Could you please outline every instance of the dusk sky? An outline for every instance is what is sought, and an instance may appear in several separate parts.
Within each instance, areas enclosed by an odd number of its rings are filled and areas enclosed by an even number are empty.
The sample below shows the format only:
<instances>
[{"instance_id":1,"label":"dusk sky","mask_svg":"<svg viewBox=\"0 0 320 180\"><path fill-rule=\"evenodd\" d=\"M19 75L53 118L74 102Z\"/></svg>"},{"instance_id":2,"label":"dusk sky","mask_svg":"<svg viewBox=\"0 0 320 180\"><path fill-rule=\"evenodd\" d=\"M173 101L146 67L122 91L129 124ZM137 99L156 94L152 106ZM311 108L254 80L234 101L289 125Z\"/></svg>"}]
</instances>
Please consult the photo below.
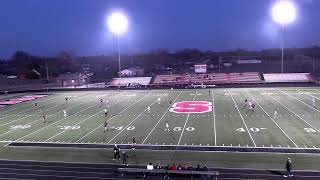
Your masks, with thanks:
<instances>
[{"instance_id":1,"label":"dusk sky","mask_svg":"<svg viewBox=\"0 0 320 180\"><path fill-rule=\"evenodd\" d=\"M242 49L257 50L265 48L278 48L281 44L281 27L272 21L270 14L270 9L275 0L1 0L0 9L0 58L8 58L17 50L23 50L38 56L54 56L63 50L72 51L76 56L109 54L116 51L116 38L108 30L105 25L106 16L117 9L126 13L129 18L129 31L120 38L122 52L129 53L149 52L154 49L160 48L174 51L185 48L194 48L217 51L224 50ZM304 47L314 45L320 45L320 0L296 0L298 14L296 21L285 27L285 47Z\"/></svg>"}]
</instances>

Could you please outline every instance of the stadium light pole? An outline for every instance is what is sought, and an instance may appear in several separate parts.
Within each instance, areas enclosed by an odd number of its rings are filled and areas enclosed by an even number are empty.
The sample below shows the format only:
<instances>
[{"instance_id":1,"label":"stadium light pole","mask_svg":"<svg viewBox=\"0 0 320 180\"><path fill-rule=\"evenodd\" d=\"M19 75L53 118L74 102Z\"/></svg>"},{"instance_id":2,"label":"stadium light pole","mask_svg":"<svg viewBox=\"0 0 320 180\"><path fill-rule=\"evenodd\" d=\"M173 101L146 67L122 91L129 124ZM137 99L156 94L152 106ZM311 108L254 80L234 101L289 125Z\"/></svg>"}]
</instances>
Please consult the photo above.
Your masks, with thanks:
<instances>
[{"instance_id":1,"label":"stadium light pole","mask_svg":"<svg viewBox=\"0 0 320 180\"><path fill-rule=\"evenodd\" d=\"M284 51L284 26L292 22L296 19L296 9L294 3L290 0L278 0L273 6L271 12L273 20L277 23L281 25L281 73L283 73L283 69Z\"/></svg>"},{"instance_id":2,"label":"stadium light pole","mask_svg":"<svg viewBox=\"0 0 320 180\"><path fill-rule=\"evenodd\" d=\"M108 17L107 24L110 31L117 36L117 45L118 55L119 73L120 78L121 76L121 61L120 48L119 39L120 35L124 34L127 31L128 27L128 21L127 16L120 12L114 12Z\"/></svg>"}]
</instances>

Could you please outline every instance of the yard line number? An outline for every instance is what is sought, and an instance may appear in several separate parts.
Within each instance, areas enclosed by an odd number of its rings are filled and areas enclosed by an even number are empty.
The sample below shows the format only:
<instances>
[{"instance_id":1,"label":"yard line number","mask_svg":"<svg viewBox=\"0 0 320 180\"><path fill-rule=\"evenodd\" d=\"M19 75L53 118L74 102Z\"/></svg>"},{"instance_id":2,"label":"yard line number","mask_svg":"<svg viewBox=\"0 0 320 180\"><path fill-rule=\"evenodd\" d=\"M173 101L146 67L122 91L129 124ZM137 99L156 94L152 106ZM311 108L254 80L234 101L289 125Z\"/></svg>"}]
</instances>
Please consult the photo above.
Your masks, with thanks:
<instances>
[{"instance_id":1,"label":"yard line number","mask_svg":"<svg viewBox=\"0 0 320 180\"><path fill-rule=\"evenodd\" d=\"M80 126L57 126L59 129L64 130L75 130L80 129Z\"/></svg>"},{"instance_id":2,"label":"yard line number","mask_svg":"<svg viewBox=\"0 0 320 180\"><path fill-rule=\"evenodd\" d=\"M10 126L10 129L14 130L17 129L26 129L31 127L31 125L27 125L29 124L25 125L20 125Z\"/></svg>"},{"instance_id":3,"label":"yard line number","mask_svg":"<svg viewBox=\"0 0 320 180\"><path fill-rule=\"evenodd\" d=\"M262 128L252 127L248 129L253 132L260 132L262 130L268 129L266 128ZM246 130L242 127L237 129L236 130L236 131L241 132L246 132Z\"/></svg>"}]
</instances>

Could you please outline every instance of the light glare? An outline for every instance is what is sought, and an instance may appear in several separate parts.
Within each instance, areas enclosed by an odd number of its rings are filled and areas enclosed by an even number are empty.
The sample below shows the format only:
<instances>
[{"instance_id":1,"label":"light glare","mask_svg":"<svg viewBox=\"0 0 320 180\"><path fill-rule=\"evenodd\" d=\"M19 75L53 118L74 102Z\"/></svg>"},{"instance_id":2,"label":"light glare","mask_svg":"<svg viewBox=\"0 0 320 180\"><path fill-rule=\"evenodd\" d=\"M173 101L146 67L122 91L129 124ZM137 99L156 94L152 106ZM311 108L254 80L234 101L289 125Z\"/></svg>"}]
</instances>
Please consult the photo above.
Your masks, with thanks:
<instances>
[{"instance_id":1,"label":"light glare","mask_svg":"<svg viewBox=\"0 0 320 180\"><path fill-rule=\"evenodd\" d=\"M272 16L274 20L275 21L280 24L283 25L284 25L288 24L292 22L296 19L296 9L292 1L288 0L281 0L277 2L276 2L274 6L272 8Z\"/></svg>"},{"instance_id":2,"label":"light glare","mask_svg":"<svg viewBox=\"0 0 320 180\"><path fill-rule=\"evenodd\" d=\"M122 34L126 32L128 27L128 22L127 17L123 14L119 12L114 12L116 13L113 13L109 16L107 21L109 30L113 33L117 34L118 35Z\"/></svg>"}]
</instances>

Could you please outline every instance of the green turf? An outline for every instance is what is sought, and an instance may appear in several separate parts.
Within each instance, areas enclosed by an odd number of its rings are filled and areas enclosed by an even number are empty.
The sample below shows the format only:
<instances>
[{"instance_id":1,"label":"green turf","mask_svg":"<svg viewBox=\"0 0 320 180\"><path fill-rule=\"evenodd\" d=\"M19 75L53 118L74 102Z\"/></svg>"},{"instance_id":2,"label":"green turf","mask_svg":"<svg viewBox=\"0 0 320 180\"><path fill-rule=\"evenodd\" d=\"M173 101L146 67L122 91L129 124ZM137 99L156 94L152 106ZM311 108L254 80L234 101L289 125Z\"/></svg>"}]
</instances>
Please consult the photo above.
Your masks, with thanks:
<instances>
[{"instance_id":1,"label":"green turf","mask_svg":"<svg viewBox=\"0 0 320 180\"><path fill-rule=\"evenodd\" d=\"M273 147L308 148L320 148L320 120L320 89L316 88L238 88L236 89L213 89L210 95L208 89L184 90L144 90L120 91L83 91L61 92L50 92L49 96L33 101L25 102L0 109L0 142L7 143L14 141L83 143L111 143L124 144L131 143L133 136L137 144L180 145L210 146ZM171 105L170 100L174 102L185 101L207 101L213 103L213 111L200 114L177 114L169 111ZM104 116L103 110L105 106L100 107L100 98L109 99L108 117ZM244 98L256 103L256 108L253 112L244 107ZM103 124L106 119L109 123L108 132L103 132ZM164 131L166 121L170 126L170 131ZM244 158L243 154L236 154L240 162ZM272 119L275 109L278 113L278 118ZM42 114L46 115L46 123L42 123ZM67 117L63 116L62 109L67 109ZM66 95L70 97L67 105L64 99ZM256 160L260 162L263 155L259 154ZM147 114L147 106L151 106L151 113ZM254 158L257 153L244 156ZM19 152L22 148L9 147ZM62 153L71 150L56 149ZM38 108L32 107L35 102L39 104ZM314 107L312 103L313 98L317 101ZM161 105L156 101L161 96ZM201 154L201 152L183 152L188 153ZM197 157L191 157L192 161L197 161ZM23 159L28 159L28 152ZM30 155L30 159L38 159ZM2 147L6 152L7 147ZM153 159L159 159L160 155ZM72 155L68 160L72 161ZM45 151L40 148L39 152ZM3 154L2 159L7 157ZM9 154L8 158L13 158ZM305 155L296 155L302 157Z\"/></svg>"}]
</instances>

